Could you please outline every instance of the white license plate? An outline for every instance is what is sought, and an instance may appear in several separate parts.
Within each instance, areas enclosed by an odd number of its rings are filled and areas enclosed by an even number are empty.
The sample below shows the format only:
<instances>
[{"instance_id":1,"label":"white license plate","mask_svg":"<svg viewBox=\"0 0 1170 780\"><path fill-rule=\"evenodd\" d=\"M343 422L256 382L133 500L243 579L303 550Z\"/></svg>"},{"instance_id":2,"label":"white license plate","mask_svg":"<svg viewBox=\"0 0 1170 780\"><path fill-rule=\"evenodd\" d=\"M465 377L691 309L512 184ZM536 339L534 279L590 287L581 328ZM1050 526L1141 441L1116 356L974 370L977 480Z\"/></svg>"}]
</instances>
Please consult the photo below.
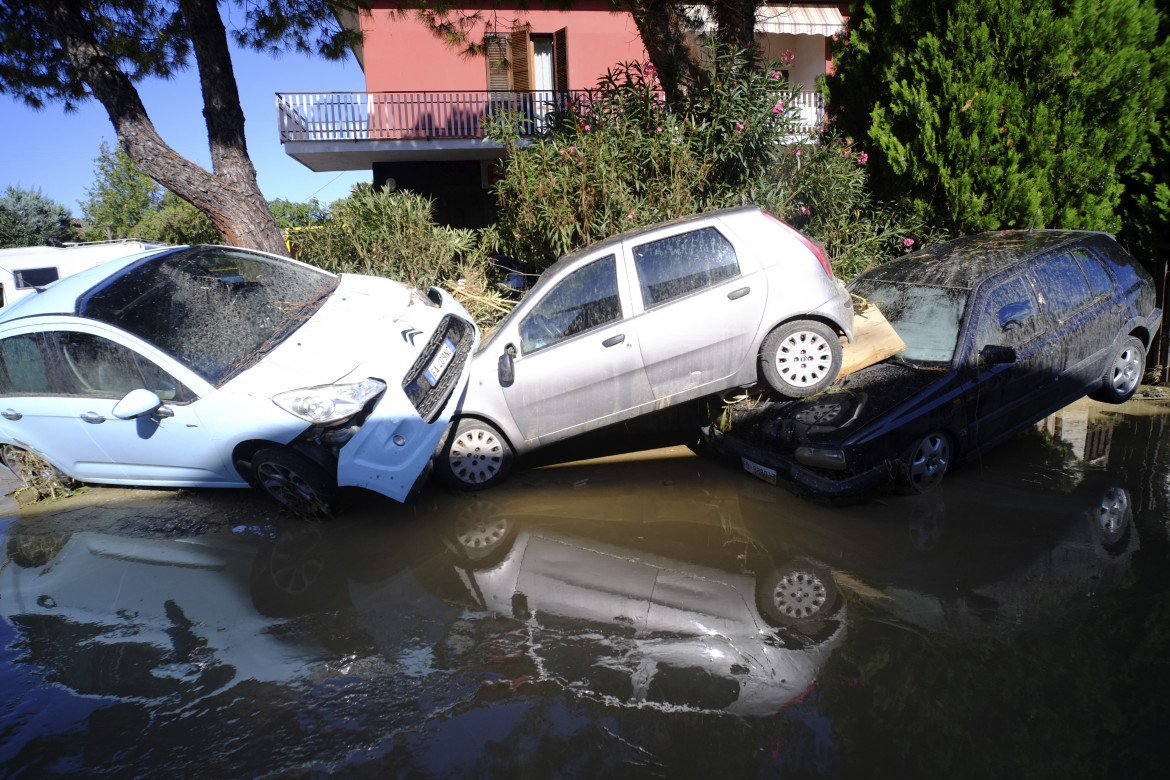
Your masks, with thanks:
<instances>
[{"instance_id":1,"label":"white license plate","mask_svg":"<svg viewBox=\"0 0 1170 780\"><path fill-rule=\"evenodd\" d=\"M424 375L432 385L437 385L444 372L448 368L455 356L456 352L456 347L450 339L445 339L438 353L432 361L424 373Z\"/></svg>"},{"instance_id":2,"label":"white license plate","mask_svg":"<svg viewBox=\"0 0 1170 780\"><path fill-rule=\"evenodd\" d=\"M777 473L775 470L756 463L746 458L742 458L742 464L744 469L749 473L772 485L777 485Z\"/></svg>"}]
</instances>

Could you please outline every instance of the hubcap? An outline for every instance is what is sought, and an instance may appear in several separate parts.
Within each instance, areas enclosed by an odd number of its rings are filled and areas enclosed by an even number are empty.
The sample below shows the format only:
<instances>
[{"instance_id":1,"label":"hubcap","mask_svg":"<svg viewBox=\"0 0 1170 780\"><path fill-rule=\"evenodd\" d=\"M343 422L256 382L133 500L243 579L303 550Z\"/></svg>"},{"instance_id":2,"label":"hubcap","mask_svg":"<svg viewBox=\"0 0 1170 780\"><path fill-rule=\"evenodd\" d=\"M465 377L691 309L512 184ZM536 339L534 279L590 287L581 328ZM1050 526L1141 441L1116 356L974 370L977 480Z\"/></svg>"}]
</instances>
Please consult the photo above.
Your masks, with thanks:
<instances>
[{"instance_id":1,"label":"hubcap","mask_svg":"<svg viewBox=\"0 0 1170 780\"><path fill-rule=\"evenodd\" d=\"M477 428L464 431L457 436L450 449L449 460L452 473L465 484L482 484L498 474L503 463L504 453L502 443L491 431Z\"/></svg>"},{"instance_id":2,"label":"hubcap","mask_svg":"<svg viewBox=\"0 0 1170 780\"><path fill-rule=\"evenodd\" d=\"M1128 394L1139 384L1142 365L1142 357L1135 348L1130 347L1123 350L1118 356L1114 363L1111 380L1112 387L1120 394Z\"/></svg>"},{"instance_id":3,"label":"hubcap","mask_svg":"<svg viewBox=\"0 0 1170 780\"><path fill-rule=\"evenodd\" d=\"M778 611L785 616L794 619L809 618L824 608L828 598L827 590L822 580L813 573L805 571L795 571L782 576L773 590L773 602Z\"/></svg>"},{"instance_id":4,"label":"hubcap","mask_svg":"<svg viewBox=\"0 0 1170 780\"><path fill-rule=\"evenodd\" d=\"M829 343L819 334L811 331L797 331L782 341L775 357L775 362L779 375L789 384L796 387L809 387L821 381L830 369L832 361L832 354Z\"/></svg>"},{"instance_id":5,"label":"hubcap","mask_svg":"<svg viewBox=\"0 0 1170 780\"><path fill-rule=\"evenodd\" d=\"M922 440L916 448L910 464L910 480L921 490L928 490L938 485L941 481L949 463L950 455L950 447L946 438L939 434L934 434Z\"/></svg>"},{"instance_id":6,"label":"hubcap","mask_svg":"<svg viewBox=\"0 0 1170 780\"><path fill-rule=\"evenodd\" d=\"M279 464L267 462L261 464L257 471L257 479L265 490L280 503L295 513L306 517L315 518L326 517L329 513L327 504L312 486L293 470Z\"/></svg>"}]
</instances>

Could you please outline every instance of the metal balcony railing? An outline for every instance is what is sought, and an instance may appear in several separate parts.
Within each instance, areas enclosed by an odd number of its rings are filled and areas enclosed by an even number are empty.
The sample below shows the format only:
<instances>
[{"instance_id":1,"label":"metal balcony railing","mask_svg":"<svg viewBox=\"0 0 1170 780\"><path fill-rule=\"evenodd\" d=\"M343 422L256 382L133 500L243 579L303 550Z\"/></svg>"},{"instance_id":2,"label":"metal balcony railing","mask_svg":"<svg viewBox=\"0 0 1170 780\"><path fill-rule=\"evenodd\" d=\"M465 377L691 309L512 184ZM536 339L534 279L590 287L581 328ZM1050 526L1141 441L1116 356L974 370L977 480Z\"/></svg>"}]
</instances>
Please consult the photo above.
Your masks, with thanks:
<instances>
[{"instance_id":1,"label":"metal balcony railing","mask_svg":"<svg viewBox=\"0 0 1170 780\"><path fill-rule=\"evenodd\" d=\"M584 98L589 92L495 91L449 91L405 92L356 92L276 93L281 143L307 141L343 141L481 139L485 137L488 118L505 110L514 112L527 121L521 126L526 134L544 129L547 115L560 102ZM798 93L796 102L800 115L798 133L810 136L818 134L825 118L822 98L818 92L803 91Z\"/></svg>"}]
</instances>

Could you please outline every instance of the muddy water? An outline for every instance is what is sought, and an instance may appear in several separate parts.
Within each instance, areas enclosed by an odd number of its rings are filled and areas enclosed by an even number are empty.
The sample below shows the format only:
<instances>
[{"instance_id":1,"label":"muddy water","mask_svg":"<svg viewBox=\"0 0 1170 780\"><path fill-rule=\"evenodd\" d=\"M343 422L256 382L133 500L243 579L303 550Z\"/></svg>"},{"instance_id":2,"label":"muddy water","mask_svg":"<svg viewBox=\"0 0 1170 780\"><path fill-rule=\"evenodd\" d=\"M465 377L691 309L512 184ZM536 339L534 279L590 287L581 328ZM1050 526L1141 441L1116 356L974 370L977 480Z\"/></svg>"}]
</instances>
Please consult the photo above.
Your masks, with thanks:
<instances>
[{"instance_id":1,"label":"muddy water","mask_svg":"<svg viewBox=\"0 0 1170 780\"><path fill-rule=\"evenodd\" d=\"M242 492L95 490L0 519L0 776L524 776L1163 777L1170 762L1163 740L1170 722L1170 507L1170 404L1143 399L1116 409L1082 402L950 476L936 494L835 507L808 502L680 447L532 470L491 493L455 496L433 487L411 508L355 496L335 523L310 526L279 515L261 498Z\"/></svg>"}]
</instances>

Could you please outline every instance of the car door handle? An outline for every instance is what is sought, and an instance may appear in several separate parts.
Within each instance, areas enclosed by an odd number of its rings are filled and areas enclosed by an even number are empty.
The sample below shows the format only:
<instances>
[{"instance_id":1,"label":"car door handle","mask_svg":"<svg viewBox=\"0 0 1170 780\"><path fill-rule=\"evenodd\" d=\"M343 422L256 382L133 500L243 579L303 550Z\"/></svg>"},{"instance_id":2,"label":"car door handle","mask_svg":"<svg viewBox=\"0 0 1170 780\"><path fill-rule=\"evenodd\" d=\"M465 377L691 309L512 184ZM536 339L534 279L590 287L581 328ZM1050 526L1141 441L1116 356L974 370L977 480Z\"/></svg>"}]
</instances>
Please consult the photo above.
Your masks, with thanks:
<instances>
[{"instance_id":1,"label":"car door handle","mask_svg":"<svg viewBox=\"0 0 1170 780\"><path fill-rule=\"evenodd\" d=\"M23 415L13 409L9 408L10 409L6 409L1 413L3 417L9 420L20 420Z\"/></svg>"},{"instance_id":2,"label":"car door handle","mask_svg":"<svg viewBox=\"0 0 1170 780\"><path fill-rule=\"evenodd\" d=\"M750 293L750 287L745 287L732 291L727 294L728 299L735 300L745 296Z\"/></svg>"},{"instance_id":3,"label":"car door handle","mask_svg":"<svg viewBox=\"0 0 1170 780\"><path fill-rule=\"evenodd\" d=\"M103 416L95 412L88 412L80 415L81 419L88 423L96 424L105 422L106 418Z\"/></svg>"},{"instance_id":4,"label":"car door handle","mask_svg":"<svg viewBox=\"0 0 1170 780\"><path fill-rule=\"evenodd\" d=\"M619 334L606 339L602 342L604 347L611 347L620 344L624 341L624 334Z\"/></svg>"}]
</instances>

